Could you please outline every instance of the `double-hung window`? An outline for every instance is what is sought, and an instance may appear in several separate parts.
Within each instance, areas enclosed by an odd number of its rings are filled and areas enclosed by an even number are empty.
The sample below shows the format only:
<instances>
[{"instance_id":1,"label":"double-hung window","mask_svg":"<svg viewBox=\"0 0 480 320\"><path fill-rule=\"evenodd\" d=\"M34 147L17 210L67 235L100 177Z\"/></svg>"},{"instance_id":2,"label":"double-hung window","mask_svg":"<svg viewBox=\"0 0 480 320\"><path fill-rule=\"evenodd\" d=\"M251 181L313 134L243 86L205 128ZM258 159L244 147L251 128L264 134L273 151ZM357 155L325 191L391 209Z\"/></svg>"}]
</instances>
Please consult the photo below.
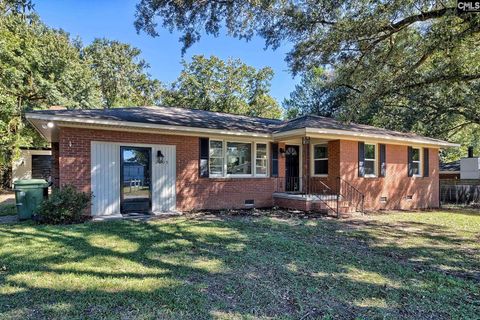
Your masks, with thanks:
<instances>
[{"instance_id":1,"label":"double-hung window","mask_svg":"<svg viewBox=\"0 0 480 320\"><path fill-rule=\"evenodd\" d=\"M420 148L412 148L411 157L411 167L413 176L421 176L421 152Z\"/></svg>"},{"instance_id":2,"label":"double-hung window","mask_svg":"<svg viewBox=\"0 0 480 320\"><path fill-rule=\"evenodd\" d=\"M224 158L223 145L223 141L217 140L210 140L209 153L209 168L210 176L223 176L224 174Z\"/></svg>"},{"instance_id":3,"label":"double-hung window","mask_svg":"<svg viewBox=\"0 0 480 320\"><path fill-rule=\"evenodd\" d=\"M209 177L238 177L267 176L268 168L268 147L266 143L242 142L209 139Z\"/></svg>"},{"instance_id":4,"label":"double-hung window","mask_svg":"<svg viewBox=\"0 0 480 320\"><path fill-rule=\"evenodd\" d=\"M374 144L365 144L364 150L364 159L365 177L375 177L377 174L376 170L377 168L376 164L377 162L376 157L377 159L376 145Z\"/></svg>"},{"instance_id":5,"label":"double-hung window","mask_svg":"<svg viewBox=\"0 0 480 320\"><path fill-rule=\"evenodd\" d=\"M257 143L256 145L255 166L255 175L262 176L266 176L267 174L267 165L268 161L267 154L267 144L261 143Z\"/></svg>"},{"instance_id":6,"label":"double-hung window","mask_svg":"<svg viewBox=\"0 0 480 320\"><path fill-rule=\"evenodd\" d=\"M314 175L328 175L328 145L324 144L318 144L313 146Z\"/></svg>"}]
</instances>

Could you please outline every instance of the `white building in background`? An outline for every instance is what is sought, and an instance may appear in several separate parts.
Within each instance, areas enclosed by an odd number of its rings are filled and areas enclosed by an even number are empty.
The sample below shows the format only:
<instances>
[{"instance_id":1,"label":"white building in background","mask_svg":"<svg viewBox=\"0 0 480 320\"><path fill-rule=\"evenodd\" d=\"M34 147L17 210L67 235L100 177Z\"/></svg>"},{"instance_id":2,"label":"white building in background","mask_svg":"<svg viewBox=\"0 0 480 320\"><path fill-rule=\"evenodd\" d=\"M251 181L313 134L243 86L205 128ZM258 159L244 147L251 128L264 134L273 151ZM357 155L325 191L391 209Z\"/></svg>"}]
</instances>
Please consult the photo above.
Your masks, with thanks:
<instances>
[{"instance_id":1,"label":"white building in background","mask_svg":"<svg viewBox=\"0 0 480 320\"><path fill-rule=\"evenodd\" d=\"M480 179L480 158L478 157L469 157L467 158L462 158L460 161L460 179Z\"/></svg>"},{"instance_id":2,"label":"white building in background","mask_svg":"<svg viewBox=\"0 0 480 320\"><path fill-rule=\"evenodd\" d=\"M13 162L12 167L12 187L15 180L26 179L44 179L48 181L51 177L52 161L52 156L51 150L45 149L22 149L20 158Z\"/></svg>"}]
</instances>

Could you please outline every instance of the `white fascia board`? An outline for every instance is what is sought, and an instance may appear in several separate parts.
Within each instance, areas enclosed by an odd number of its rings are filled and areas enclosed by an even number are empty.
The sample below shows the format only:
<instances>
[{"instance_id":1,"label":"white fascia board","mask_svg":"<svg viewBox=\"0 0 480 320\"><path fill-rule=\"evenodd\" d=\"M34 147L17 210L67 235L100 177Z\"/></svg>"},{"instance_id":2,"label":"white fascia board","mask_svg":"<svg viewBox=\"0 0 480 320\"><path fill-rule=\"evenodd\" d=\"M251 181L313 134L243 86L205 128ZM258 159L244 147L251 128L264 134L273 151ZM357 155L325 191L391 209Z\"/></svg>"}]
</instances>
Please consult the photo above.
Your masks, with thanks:
<instances>
[{"instance_id":1,"label":"white fascia board","mask_svg":"<svg viewBox=\"0 0 480 320\"><path fill-rule=\"evenodd\" d=\"M326 136L334 136L338 139L347 139L355 140L370 139L384 142L392 144L398 144L407 145L416 144L424 146L432 146L445 148L446 147L459 147L459 144L450 143L445 141L437 141L439 142L425 140L420 138L412 138L394 137L385 135L366 133L354 131L343 130L310 128L305 129L306 134L311 136L318 135L321 137L321 135Z\"/></svg>"}]
</instances>

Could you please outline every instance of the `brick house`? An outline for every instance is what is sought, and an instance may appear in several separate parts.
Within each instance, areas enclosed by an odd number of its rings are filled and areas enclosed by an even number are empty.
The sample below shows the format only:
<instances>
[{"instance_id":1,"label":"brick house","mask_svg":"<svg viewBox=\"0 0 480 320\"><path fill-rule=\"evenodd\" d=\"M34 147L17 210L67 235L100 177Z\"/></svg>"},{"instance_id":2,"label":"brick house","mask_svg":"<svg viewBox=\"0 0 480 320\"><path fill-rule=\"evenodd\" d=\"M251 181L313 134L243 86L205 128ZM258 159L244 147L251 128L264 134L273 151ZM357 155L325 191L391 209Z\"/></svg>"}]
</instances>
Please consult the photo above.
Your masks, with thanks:
<instances>
[{"instance_id":1,"label":"brick house","mask_svg":"<svg viewBox=\"0 0 480 320\"><path fill-rule=\"evenodd\" d=\"M156 107L140 107L94 110L46 110L27 113L27 119L51 145L53 158L53 178L55 185L72 184L80 190L93 193L91 212L93 216L114 215L136 212L156 213L202 209L219 209L275 206L306 210L320 210L338 214L366 210L435 208L439 206L439 149L456 145L443 141L408 133L402 133L364 125L342 123L329 118L309 115L286 121L258 118L188 109Z\"/></svg>"}]
</instances>

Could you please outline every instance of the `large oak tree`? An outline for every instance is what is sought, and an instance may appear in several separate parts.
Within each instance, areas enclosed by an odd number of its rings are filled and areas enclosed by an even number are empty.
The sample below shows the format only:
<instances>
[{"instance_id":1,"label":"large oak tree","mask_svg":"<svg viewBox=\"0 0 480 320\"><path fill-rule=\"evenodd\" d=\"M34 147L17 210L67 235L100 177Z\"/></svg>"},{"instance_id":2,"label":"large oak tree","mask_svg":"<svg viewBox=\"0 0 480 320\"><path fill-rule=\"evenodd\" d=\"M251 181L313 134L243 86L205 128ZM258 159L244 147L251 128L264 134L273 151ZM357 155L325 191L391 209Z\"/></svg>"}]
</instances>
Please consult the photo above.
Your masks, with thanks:
<instances>
[{"instance_id":1,"label":"large oak tree","mask_svg":"<svg viewBox=\"0 0 480 320\"><path fill-rule=\"evenodd\" d=\"M391 1L369 0L350 1L308 0L291 1L287 0L228 0L194 1L141 0L137 6L135 27L139 30L156 37L159 31L158 24L171 30L176 29L184 33L181 39L185 49L200 39L203 33L218 35L223 29L231 36L247 40L256 35L264 38L267 46L275 48L283 42L289 42L294 45L286 58L294 74L308 72L313 68L322 66L334 73L324 84L328 91L343 94L342 110L338 115L344 119L366 122L401 130L411 130L441 137L446 137L471 124L480 124L480 33L480 14L457 12L456 1L395 0Z\"/></svg>"}]
</instances>

